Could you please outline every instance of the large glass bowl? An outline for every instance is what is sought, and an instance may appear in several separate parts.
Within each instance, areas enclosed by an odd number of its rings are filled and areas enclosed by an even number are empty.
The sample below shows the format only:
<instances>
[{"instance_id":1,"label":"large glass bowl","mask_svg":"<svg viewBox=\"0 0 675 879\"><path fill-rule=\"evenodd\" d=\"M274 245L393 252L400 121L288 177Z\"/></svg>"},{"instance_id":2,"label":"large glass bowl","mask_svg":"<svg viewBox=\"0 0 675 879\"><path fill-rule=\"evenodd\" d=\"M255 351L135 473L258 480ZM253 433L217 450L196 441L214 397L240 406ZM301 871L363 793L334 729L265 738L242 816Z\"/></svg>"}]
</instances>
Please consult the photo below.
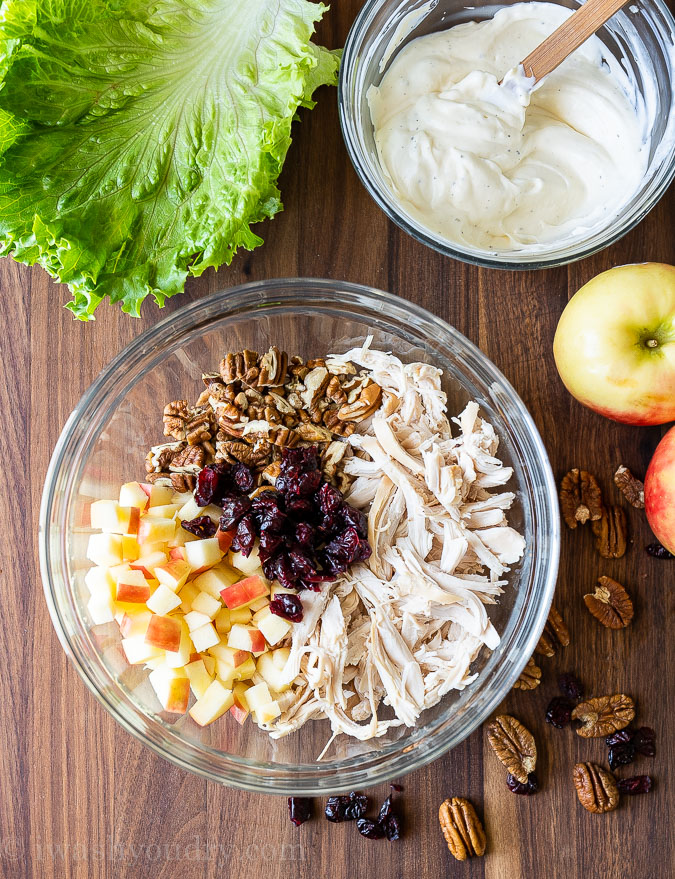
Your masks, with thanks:
<instances>
[{"instance_id":1,"label":"large glass bowl","mask_svg":"<svg viewBox=\"0 0 675 879\"><path fill-rule=\"evenodd\" d=\"M258 792L307 794L354 789L397 777L431 761L466 738L504 698L532 652L545 622L555 585L559 551L559 519L555 487L544 446L526 407L496 367L459 332L424 310L394 296L370 288L332 281L291 279L250 284L224 291L183 308L134 340L100 375L71 414L54 452L46 480L40 519L40 555L45 594L53 622L64 649L97 699L122 726L163 757L188 770L218 782ZM241 728L229 715L202 729L187 716L169 722L159 710L143 670L125 665L116 624L91 627L86 608L88 596L83 580L87 568L88 506L94 499L118 496L120 483L143 478L145 451L162 440L162 410L165 402L177 399L195 400L201 390L201 373L216 368L224 353L245 348L265 351L270 344L283 345L287 351L309 357L344 351L373 334L375 347L390 350L405 360L423 360L443 368L450 412L458 413L469 399L476 399L501 438L500 454L515 470L510 486L518 497L509 518L527 537L526 557L513 570L501 602L489 610L502 639L494 653L481 652L474 664L478 679L461 693L451 693L437 706L423 714L416 729L393 730L389 736L361 744L340 736L320 763L315 761L331 734L327 721L311 722L295 734L275 742L249 721Z\"/></svg>"},{"instance_id":2,"label":"large glass bowl","mask_svg":"<svg viewBox=\"0 0 675 879\"><path fill-rule=\"evenodd\" d=\"M623 63L636 92L629 97L635 105L637 93L641 94L651 131L651 145L647 172L640 189L601 230L569 242L553 241L544 250L492 252L445 240L427 229L402 209L387 184L377 155L367 95L370 86L379 84L396 51L390 52L393 37L398 50L416 37L467 22L492 18L499 9L522 0L507 0L497 3L481 0L465 3L460 0L369 0L363 6L348 35L340 70L339 91L340 122L347 149L359 177L369 193L390 218L415 239L448 256L480 266L507 269L535 269L560 265L584 258L612 244L641 221L663 195L675 176L675 19L663 0L636 0L614 15L598 32L606 48ZM582 5L576 0L542 0L572 9Z\"/></svg>"}]
</instances>

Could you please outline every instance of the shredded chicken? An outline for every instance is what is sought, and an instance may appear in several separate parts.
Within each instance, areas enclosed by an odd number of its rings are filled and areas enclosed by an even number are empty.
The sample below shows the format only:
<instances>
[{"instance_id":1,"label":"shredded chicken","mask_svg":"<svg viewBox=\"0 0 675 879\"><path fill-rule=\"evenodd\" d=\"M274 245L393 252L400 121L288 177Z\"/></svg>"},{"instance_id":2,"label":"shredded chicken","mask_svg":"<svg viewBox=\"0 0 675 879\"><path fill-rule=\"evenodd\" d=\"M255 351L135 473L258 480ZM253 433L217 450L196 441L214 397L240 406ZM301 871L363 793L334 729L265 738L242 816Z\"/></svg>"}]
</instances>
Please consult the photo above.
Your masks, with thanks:
<instances>
[{"instance_id":1,"label":"shredded chicken","mask_svg":"<svg viewBox=\"0 0 675 879\"><path fill-rule=\"evenodd\" d=\"M363 346L332 357L330 362L351 363L365 368L384 391L381 407L349 440L355 454L344 459L344 470L353 480L345 499L366 513L372 556L318 593L303 592L304 621L294 626L284 680L292 687L281 716L265 727L274 738L283 737L311 719L328 718L334 737L341 733L363 740L383 735L393 726L415 726L422 711L436 704L450 689L462 690L476 678L469 667L481 649L495 649L500 639L485 610L501 596L509 567L522 557L526 541L508 524L506 514L516 495L503 489L513 473L497 456L499 440L492 426L480 417L478 404L471 401L456 419L457 435L453 436L439 369L423 363L403 364L396 356L370 349L371 336ZM388 706L387 719L380 719L381 706Z\"/></svg>"}]
</instances>

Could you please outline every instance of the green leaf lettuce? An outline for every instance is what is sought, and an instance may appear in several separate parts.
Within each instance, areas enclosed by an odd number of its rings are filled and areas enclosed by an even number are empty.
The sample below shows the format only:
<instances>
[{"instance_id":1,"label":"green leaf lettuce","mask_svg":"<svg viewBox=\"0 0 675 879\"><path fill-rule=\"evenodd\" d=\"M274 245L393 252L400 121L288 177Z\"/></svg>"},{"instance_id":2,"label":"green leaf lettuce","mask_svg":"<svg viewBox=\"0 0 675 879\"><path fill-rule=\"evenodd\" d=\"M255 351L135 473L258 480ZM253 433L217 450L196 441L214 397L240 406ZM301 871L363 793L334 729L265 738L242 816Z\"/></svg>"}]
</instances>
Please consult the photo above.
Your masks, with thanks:
<instances>
[{"instance_id":1,"label":"green leaf lettuce","mask_svg":"<svg viewBox=\"0 0 675 879\"><path fill-rule=\"evenodd\" d=\"M73 300L68 306L79 319L88 320L104 296L121 303L123 311L138 316L143 299L151 294L159 305L183 289L186 278L230 262L238 248L252 249L262 243L250 225L272 216L282 208L277 182L291 139L291 124L299 106L312 106L311 94L318 85L335 82L339 56L309 42L326 6L301 0L5 0L0 9L0 253L27 264L38 264L71 289Z\"/></svg>"}]
</instances>

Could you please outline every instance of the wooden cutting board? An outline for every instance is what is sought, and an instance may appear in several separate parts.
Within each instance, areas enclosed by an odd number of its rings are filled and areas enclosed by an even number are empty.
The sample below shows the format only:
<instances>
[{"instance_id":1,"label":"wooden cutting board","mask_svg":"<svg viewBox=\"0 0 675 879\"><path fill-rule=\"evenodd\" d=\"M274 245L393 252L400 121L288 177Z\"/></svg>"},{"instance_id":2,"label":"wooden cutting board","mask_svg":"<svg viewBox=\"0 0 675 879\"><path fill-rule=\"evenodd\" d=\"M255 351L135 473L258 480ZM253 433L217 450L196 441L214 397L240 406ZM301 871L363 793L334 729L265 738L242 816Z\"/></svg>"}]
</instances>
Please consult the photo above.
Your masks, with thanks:
<instances>
[{"instance_id":1,"label":"wooden cutting board","mask_svg":"<svg viewBox=\"0 0 675 879\"><path fill-rule=\"evenodd\" d=\"M0 877L54 879L208 877L330 879L459 876L490 879L665 879L673 875L673 716L675 562L658 562L644 553L650 534L641 513L628 508L633 543L624 559L600 565L588 533L564 531L557 599L571 630L571 645L556 658L542 661L544 684L532 693L510 693L502 708L516 714L538 737L541 793L531 798L513 796L481 730L434 764L404 779L405 840L395 843L362 839L353 824L329 825L321 817L297 830L288 822L285 801L228 790L187 774L158 758L122 730L96 703L67 661L52 628L43 597L37 563L38 508L49 458L62 426L84 390L121 347L160 317L149 302L140 321L102 305L93 324L77 324L62 307L68 295L42 272L0 260L3 377L0 388L4 418L0 439L5 505L0 553L0 669ZM528 405L544 438L557 479L577 464L597 473L606 492L617 500L610 476L621 462L641 476L664 429L621 427L582 408L567 394L558 378L550 351L556 322L568 298L593 275L616 264L647 260L675 263L675 201L672 190L634 231L600 255L565 268L521 273L482 270L447 259L418 244L390 224L357 181L339 134L335 90L323 89L315 111L302 114L281 183L286 211L260 230L267 243L253 254L240 254L230 268L188 283L188 293L169 302L165 314L226 285L280 276L322 276L370 284L406 297L444 318L475 342L504 372ZM652 772L657 784L651 795L626 799L617 812L602 816L585 813L577 802L570 775L575 761L606 759L602 740L583 741L570 730L557 731L544 722L545 705L556 692L555 675L573 669L594 693L625 691L637 700L639 722L656 728L658 756L634 763L635 773ZM485 819L489 847L485 857L462 865L452 859L438 829L437 808L444 797L469 796ZM605 631L588 614L581 598L602 572L624 582L635 598L636 619L627 631ZM320 38L329 46L342 46L360 0L339 0L321 25ZM382 787L368 792L378 804L388 791Z\"/></svg>"}]
</instances>

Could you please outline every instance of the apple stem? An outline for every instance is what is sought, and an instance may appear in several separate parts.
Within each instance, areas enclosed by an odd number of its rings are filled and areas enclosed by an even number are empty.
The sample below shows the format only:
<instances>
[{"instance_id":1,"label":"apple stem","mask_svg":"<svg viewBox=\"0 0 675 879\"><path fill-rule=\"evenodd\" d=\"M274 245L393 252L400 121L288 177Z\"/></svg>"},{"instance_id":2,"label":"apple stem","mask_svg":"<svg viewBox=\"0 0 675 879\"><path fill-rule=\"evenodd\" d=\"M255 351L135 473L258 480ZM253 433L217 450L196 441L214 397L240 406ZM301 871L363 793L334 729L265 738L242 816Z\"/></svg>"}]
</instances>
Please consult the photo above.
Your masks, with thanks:
<instances>
[{"instance_id":1,"label":"apple stem","mask_svg":"<svg viewBox=\"0 0 675 879\"><path fill-rule=\"evenodd\" d=\"M655 339L648 339L646 343L647 347L651 348L655 348L658 347L658 341Z\"/></svg>"}]
</instances>

